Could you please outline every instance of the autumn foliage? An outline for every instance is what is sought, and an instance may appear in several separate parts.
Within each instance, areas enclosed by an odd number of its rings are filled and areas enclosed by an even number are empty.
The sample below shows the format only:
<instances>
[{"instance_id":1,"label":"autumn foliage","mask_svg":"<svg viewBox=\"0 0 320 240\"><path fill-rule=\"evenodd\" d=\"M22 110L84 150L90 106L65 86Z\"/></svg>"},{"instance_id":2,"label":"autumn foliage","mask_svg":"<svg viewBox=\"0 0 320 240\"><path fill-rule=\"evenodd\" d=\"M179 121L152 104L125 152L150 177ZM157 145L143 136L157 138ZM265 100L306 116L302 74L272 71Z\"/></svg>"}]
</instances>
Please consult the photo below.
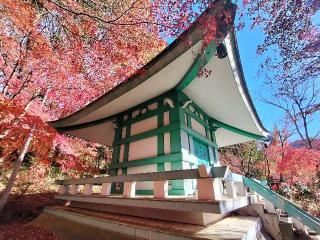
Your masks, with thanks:
<instances>
[{"instance_id":1,"label":"autumn foliage","mask_svg":"<svg viewBox=\"0 0 320 240\"><path fill-rule=\"evenodd\" d=\"M229 166L233 171L252 178L267 180L270 187L281 194L299 204L305 209L318 216L320 215L320 209L318 203L320 200L320 193L319 189L320 179L320 151L316 148L311 149L304 145L296 146L289 142L286 136L289 132L285 129L281 130L274 128L272 141L267 145L264 143L254 141L225 148L220 150L220 159L222 163Z\"/></svg>"},{"instance_id":2,"label":"autumn foliage","mask_svg":"<svg viewBox=\"0 0 320 240\"><path fill-rule=\"evenodd\" d=\"M306 185L314 182L320 170L320 151L309 149L305 147L301 148L296 148L291 146L288 142L284 146L272 145L267 149L266 153L268 158L272 159L276 164L271 172L275 173L274 178L280 179L280 176L285 179L288 184L292 185L296 183L302 183Z\"/></svg>"}]
</instances>

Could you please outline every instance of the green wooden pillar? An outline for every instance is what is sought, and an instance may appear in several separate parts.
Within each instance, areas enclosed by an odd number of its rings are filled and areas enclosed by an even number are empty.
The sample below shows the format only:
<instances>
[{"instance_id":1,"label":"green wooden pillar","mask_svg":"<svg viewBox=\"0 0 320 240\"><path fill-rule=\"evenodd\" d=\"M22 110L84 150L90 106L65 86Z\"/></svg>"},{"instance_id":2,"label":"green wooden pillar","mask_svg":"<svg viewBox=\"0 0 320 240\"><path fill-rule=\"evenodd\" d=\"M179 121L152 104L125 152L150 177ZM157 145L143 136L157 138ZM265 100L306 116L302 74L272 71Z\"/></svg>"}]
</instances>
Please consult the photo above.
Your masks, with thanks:
<instances>
[{"instance_id":1,"label":"green wooden pillar","mask_svg":"<svg viewBox=\"0 0 320 240\"><path fill-rule=\"evenodd\" d=\"M183 125L185 121L184 113L180 107L180 102L182 99L182 94L181 94L177 92L173 92L172 100L174 101L174 107L170 109L169 114L170 125L171 124L179 123L180 127L182 123ZM180 128L170 132L170 145L171 153L181 153L182 149L181 140L181 132ZM184 193L184 187L183 180L175 180L171 181L171 189L168 194L175 195L183 195ZM183 168L182 163L182 159L179 159L179 160L171 162L171 170L180 170Z\"/></svg>"},{"instance_id":2,"label":"green wooden pillar","mask_svg":"<svg viewBox=\"0 0 320 240\"><path fill-rule=\"evenodd\" d=\"M164 126L164 112L162 111L163 109L163 98L162 98L157 102L158 114L157 119L158 123L157 124L158 128L160 128ZM160 156L164 154L164 135L165 134L161 133L157 135L157 150L158 156ZM164 163L158 163L157 166L157 170L158 172L165 171Z\"/></svg>"},{"instance_id":3,"label":"green wooden pillar","mask_svg":"<svg viewBox=\"0 0 320 240\"><path fill-rule=\"evenodd\" d=\"M115 133L113 145L112 162L114 164L115 164L119 163L120 153L121 144L120 143L122 136L123 119L123 115L119 115L115 123L116 125ZM116 185L114 182L111 187L111 191L112 193L116 192ZM117 173L118 169L113 169L115 170L110 171L110 175L117 175Z\"/></svg>"}]
</instances>

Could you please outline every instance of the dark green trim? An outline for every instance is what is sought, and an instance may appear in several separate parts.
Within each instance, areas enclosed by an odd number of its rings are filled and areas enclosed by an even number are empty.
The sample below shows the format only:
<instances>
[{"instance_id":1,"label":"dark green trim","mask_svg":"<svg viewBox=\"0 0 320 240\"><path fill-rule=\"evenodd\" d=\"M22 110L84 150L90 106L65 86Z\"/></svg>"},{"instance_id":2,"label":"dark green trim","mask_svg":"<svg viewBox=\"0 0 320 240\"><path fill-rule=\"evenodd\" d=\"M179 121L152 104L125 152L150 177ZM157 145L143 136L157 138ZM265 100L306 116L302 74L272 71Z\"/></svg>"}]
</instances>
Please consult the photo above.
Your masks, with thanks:
<instances>
[{"instance_id":1,"label":"dark green trim","mask_svg":"<svg viewBox=\"0 0 320 240\"><path fill-rule=\"evenodd\" d=\"M157 170L158 172L162 172L165 171L165 167L164 163L157 163Z\"/></svg>"},{"instance_id":2,"label":"dark green trim","mask_svg":"<svg viewBox=\"0 0 320 240\"><path fill-rule=\"evenodd\" d=\"M183 191L184 187L184 180L172 180L170 181L171 185L171 190L178 190L182 189ZM178 170L182 170L183 166L183 165L182 161L172 161L171 164L171 171Z\"/></svg>"},{"instance_id":3,"label":"dark green trim","mask_svg":"<svg viewBox=\"0 0 320 240\"><path fill-rule=\"evenodd\" d=\"M176 195L176 196L180 195L184 195L185 193L186 192L182 189L171 189L173 190L168 190L168 195ZM136 190L136 195L149 195L147 196L153 195L153 190L148 190L144 189L146 190Z\"/></svg>"},{"instance_id":4,"label":"dark green trim","mask_svg":"<svg viewBox=\"0 0 320 240\"><path fill-rule=\"evenodd\" d=\"M157 145L158 152L158 156L160 156L164 154L164 134L159 134L158 137L158 147Z\"/></svg>"},{"instance_id":5,"label":"dark green trim","mask_svg":"<svg viewBox=\"0 0 320 240\"><path fill-rule=\"evenodd\" d=\"M127 162L113 163L109 165L109 169L116 169L126 167L131 167L142 166L146 165L162 163L176 161L182 161L182 154L180 153L173 153L175 154L171 154L154 157L141 159L137 160L132 160Z\"/></svg>"},{"instance_id":6,"label":"dark green trim","mask_svg":"<svg viewBox=\"0 0 320 240\"><path fill-rule=\"evenodd\" d=\"M163 127L164 123L164 114L163 110L164 108L163 103L163 99L162 99L158 101L158 108L159 112L157 120L158 121L157 124L158 128L159 128ZM160 134L158 134L157 141L157 150L158 156L162 156L164 153L164 134L162 133ZM164 163L157 163L157 170L158 172L165 171L165 168Z\"/></svg>"},{"instance_id":7,"label":"dark green trim","mask_svg":"<svg viewBox=\"0 0 320 240\"><path fill-rule=\"evenodd\" d=\"M217 47L213 40L211 42L202 53L198 54L194 62L182 79L179 83L175 88L177 91L181 91L187 87L198 75L199 73L211 59L216 51Z\"/></svg>"},{"instance_id":8,"label":"dark green trim","mask_svg":"<svg viewBox=\"0 0 320 240\"><path fill-rule=\"evenodd\" d=\"M169 113L169 117L170 125L174 125L178 127L170 132L170 147L171 153L174 153L181 152L181 140L180 129L181 121L180 108L178 99L178 95L176 94L174 97L174 108L170 109Z\"/></svg>"},{"instance_id":9,"label":"dark green trim","mask_svg":"<svg viewBox=\"0 0 320 240\"><path fill-rule=\"evenodd\" d=\"M153 195L153 190L149 190L143 189L145 190L136 190L136 195Z\"/></svg>"},{"instance_id":10,"label":"dark green trim","mask_svg":"<svg viewBox=\"0 0 320 240\"><path fill-rule=\"evenodd\" d=\"M129 157L129 143L125 143L124 147L123 158L123 162L127 162ZM125 136L126 138L130 136L131 132L131 125L129 125L126 127L126 131ZM130 120L132 115L130 111L127 115L128 117L129 122Z\"/></svg>"},{"instance_id":11,"label":"dark green trim","mask_svg":"<svg viewBox=\"0 0 320 240\"><path fill-rule=\"evenodd\" d=\"M117 163L119 162L120 150L120 145L117 145L113 147L112 159L112 163ZM122 132L122 128L116 128L115 131L114 142L117 142L121 140ZM122 117L124 116L120 115L117 118L117 122L121 122L123 118Z\"/></svg>"},{"instance_id":12,"label":"dark green trim","mask_svg":"<svg viewBox=\"0 0 320 240\"><path fill-rule=\"evenodd\" d=\"M162 128L164 125L164 114L163 110L164 108L163 103L163 99L159 100L157 104L158 104L158 108L159 112L157 120L157 126L158 128ZM162 133L158 134L157 145L158 156L160 156L164 154L164 135L165 134Z\"/></svg>"},{"instance_id":13,"label":"dark green trim","mask_svg":"<svg viewBox=\"0 0 320 240\"><path fill-rule=\"evenodd\" d=\"M220 127L230 131L247 137L258 140L267 140L267 138L263 136L246 131L235 127L219 121L214 119L211 119L212 122L216 125Z\"/></svg>"},{"instance_id":14,"label":"dark green trim","mask_svg":"<svg viewBox=\"0 0 320 240\"><path fill-rule=\"evenodd\" d=\"M164 114L163 110L164 106L163 105L163 99L162 99L158 101L158 109L160 113L158 115L158 120L157 118L158 124L158 128L159 128L163 127L164 123ZM158 134L157 141L157 150L158 156L162 156L164 153L164 134L162 133L160 134ZM164 163L163 162L161 163L157 163L157 170L158 172L165 171Z\"/></svg>"},{"instance_id":15,"label":"dark green trim","mask_svg":"<svg viewBox=\"0 0 320 240\"><path fill-rule=\"evenodd\" d=\"M115 145L128 143L140 140L151 137L156 136L159 134L162 134L167 132L171 132L176 130L179 129L179 123L173 123L175 124L170 124L170 125L148 131L138 134L131 136L119 141L120 142L115 143Z\"/></svg>"}]
</instances>

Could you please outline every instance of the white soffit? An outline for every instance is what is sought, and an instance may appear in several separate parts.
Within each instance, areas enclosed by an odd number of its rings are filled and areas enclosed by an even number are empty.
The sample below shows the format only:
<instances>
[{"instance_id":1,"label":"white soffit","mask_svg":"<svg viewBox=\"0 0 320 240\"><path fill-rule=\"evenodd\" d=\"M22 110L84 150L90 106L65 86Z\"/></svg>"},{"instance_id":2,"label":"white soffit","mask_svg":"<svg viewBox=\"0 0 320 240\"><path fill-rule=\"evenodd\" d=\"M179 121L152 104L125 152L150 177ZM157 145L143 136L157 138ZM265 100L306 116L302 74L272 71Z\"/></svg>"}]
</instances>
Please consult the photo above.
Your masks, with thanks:
<instances>
[{"instance_id":1,"label":"white soffit","mask_svg":"<svg viewBox=\"0 0 320 240\"><path fill-rule=\"evenodd\" d=\"M157 73L152 76L138 86L124 94L120 96L111 102L106 104L98 109L87 115L72 123L72 125L89 122L95 120L111 116L124 111L155 97L160 95L170 90L176 86L180 81L193 63L202 46L202 42L200 41L192 47L186 52L177 58Z\"/></svg>"},{"instance_id":2,"label":"white soffit","mask_svg":"<svg viewBox=\"0 0 320 240\"><path fill-rule=\"evenodd\" d=\"M223 128L218 128L215 133L216 137L216 142L218 146L219 147L223 147L241 143L251 141L254 139L235 133L230 131Z\"/></svg>"},{"instance_id":3,"label":"white soffit","mask_svg":"<svg viewBox=\"0 0 320 240\"><path fill-rule=\"evenodd\" d=\"M87 140L92 141L110 146L112 146L115 132L115 127L112 121L108 121L101 124L96 125L78 129L64 131L65 134L68 134L74 136Z\"/></svg>"},{"instance_id":4,"label":"white soffit","mask_svg":"<svg viewBox=\"0 0 320 240\"><path fill-rule=\"evenodd\" d=\"M233 51L232 50L231 42L229 36L228 36L225 41L228 53L228 57L220 59L216 56L213 57L206 66L206 69L212 71L209 77L198 77L188 86L183 91L209 115L213 118L217 120L248 132L260 135L265 135L256 118L250 105L245 93L245 90L240 82L240 77L235 63L236 59ZM239 134L234 134L234 138ZM228 142L233 142L231 138ZM250 139L243 136L242 138Z\"/></svg>"}]
</instances>

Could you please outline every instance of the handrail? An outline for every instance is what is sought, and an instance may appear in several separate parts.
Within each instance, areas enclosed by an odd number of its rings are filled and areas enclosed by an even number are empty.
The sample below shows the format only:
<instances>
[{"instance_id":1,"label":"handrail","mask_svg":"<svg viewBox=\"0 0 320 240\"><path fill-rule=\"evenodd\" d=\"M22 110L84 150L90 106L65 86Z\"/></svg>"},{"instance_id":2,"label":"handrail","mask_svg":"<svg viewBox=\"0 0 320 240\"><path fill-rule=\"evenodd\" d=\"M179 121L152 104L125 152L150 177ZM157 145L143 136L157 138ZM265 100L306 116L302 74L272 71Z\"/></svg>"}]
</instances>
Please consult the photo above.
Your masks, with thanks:
<instances>
[{"instance_id":1,"label":"handrail","mask_svg":"<svg viewBox=\"0 0 320 240\"><path fill-rule=\"evenodd\" d=\"M120 182L128 182L151 181L159 181L170 180L187 179L212 178L224 178L227 171L227 167L224 166L211 168L210 167L208 176L204 177L199 175L199 170L197 169L180 170L159 172L140 173L138 174L123 175L100 177L90 177L78 179L60 180L56 180L55 183L61 185L71 185L75 184L79 185L86 184L98 184Z\"/></svg>"},{"instance_id":2,"label":"handrail","mask_svg":"<svg viewBox=\"0 0 320 240\"><path fill-rule=\"evenodd\" d=\"M255 180L244 177L243 178L243 183L252 190L260 195L264 198L272 203L278 208L282 210L287 213L291 216L296 218L300 221L305 225L317 232L319 235L320 233L320 219L316 217L313 216L297 206L296 205L285 198L264 186Z\"/></svg>"}]
</instances>

